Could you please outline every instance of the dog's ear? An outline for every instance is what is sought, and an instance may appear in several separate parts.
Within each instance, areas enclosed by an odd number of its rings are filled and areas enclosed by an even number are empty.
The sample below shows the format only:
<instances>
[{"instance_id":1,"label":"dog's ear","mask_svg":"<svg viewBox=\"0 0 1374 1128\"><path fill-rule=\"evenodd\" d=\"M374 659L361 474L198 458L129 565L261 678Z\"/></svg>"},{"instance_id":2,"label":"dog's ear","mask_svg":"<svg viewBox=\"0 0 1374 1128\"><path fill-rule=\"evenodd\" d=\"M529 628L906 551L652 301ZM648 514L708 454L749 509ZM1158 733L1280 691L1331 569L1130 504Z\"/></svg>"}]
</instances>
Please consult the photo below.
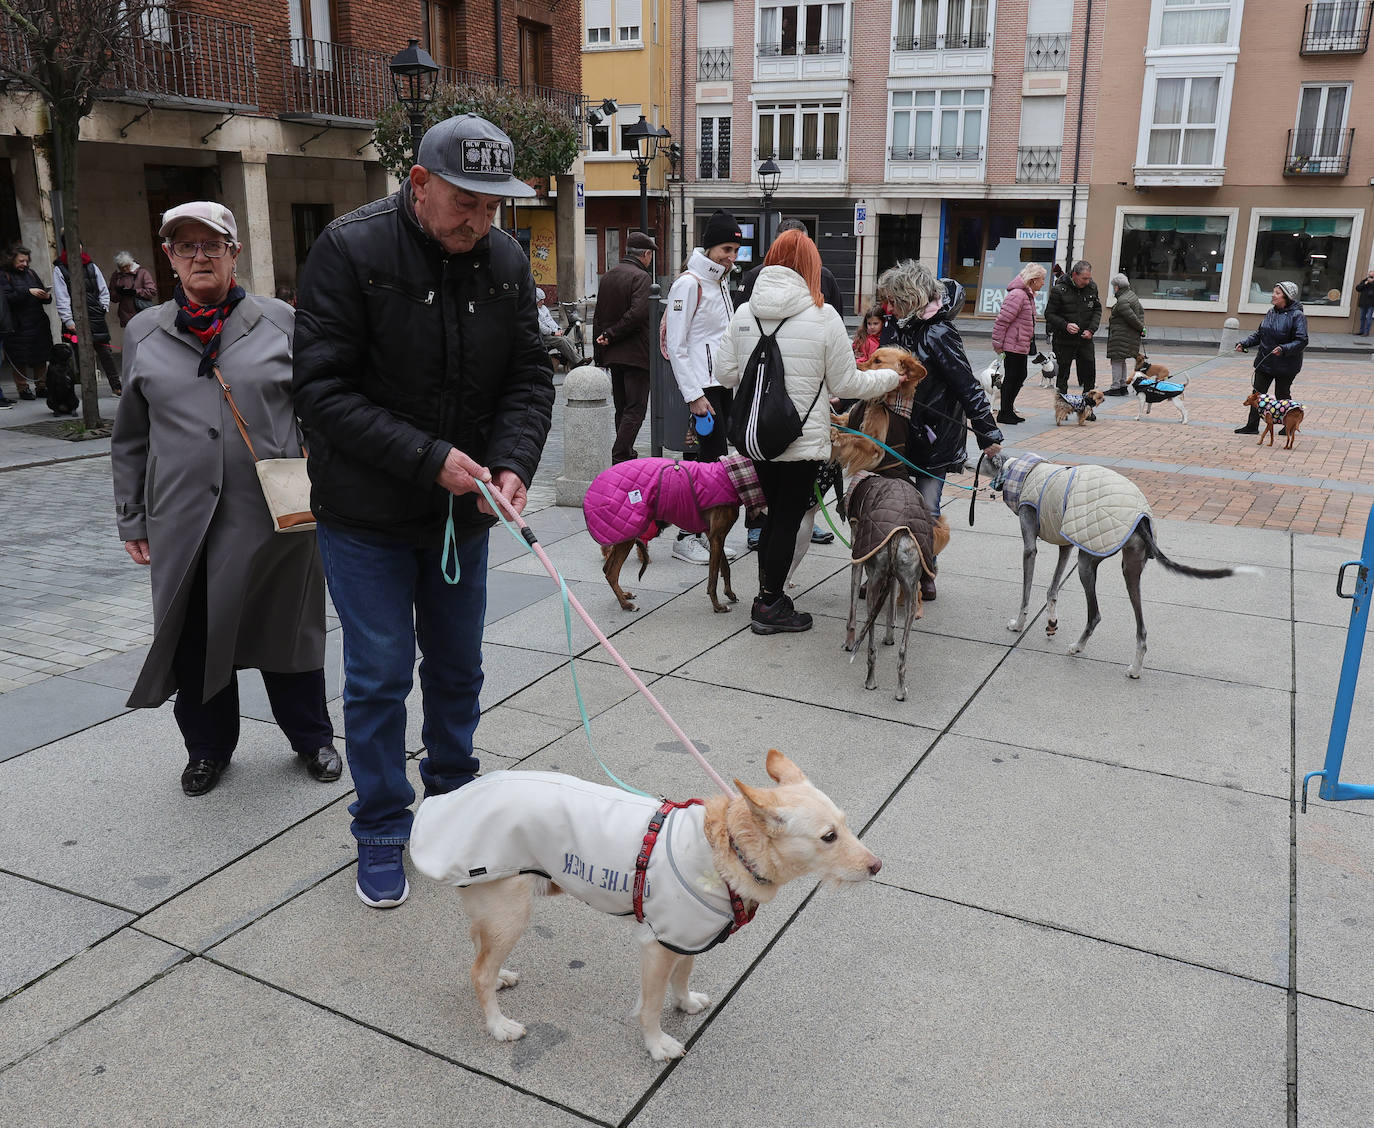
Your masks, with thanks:
<instances>
[{"instance_id":1,"label":"dog's ear","mask_svg":"<svg viewBox=\"0 0 1374 1128\"><path fill-rule=\"evenodd\" d=\"M734 783L754 819L765 832L779 828L784 820L773 809L773 800L769 789L754 789L735 778Z\"/></svg>"},{"instance_id":2,"label":"dog's ear","mask_svg":"<svg viewBox=\"0 0 1374 1128\"><path fill-rule=\"evenodd\" d=\"M780 784L788 784L806 782L806 776L796 764L787 756L776 749L770 749L767 754L765 766L768 775L776 782Z\"/></svg>"},{"instance_id":3,"label":"dog's ear","mask_svg":"<svg viewBox=\"0 0 1374 1128\"><path fill-rule=\"evenodd\" d=\"M913 387L926 377L928 371L914 356L906 355L901 358L898 369L902 377L899 387L908 388Z\"/></svg>"}]
</instances>

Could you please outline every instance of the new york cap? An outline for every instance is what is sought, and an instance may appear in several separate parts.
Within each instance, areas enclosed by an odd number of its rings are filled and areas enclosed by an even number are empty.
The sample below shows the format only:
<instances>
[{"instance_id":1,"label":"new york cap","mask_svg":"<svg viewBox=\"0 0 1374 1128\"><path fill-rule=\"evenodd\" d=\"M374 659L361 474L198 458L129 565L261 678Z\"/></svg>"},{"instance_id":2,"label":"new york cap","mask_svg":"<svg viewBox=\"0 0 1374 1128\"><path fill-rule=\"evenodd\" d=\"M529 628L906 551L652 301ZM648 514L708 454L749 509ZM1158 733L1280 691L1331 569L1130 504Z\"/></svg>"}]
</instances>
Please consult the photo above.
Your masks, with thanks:
<instances>
[{"instance_id":1,"label":"new york cap","mask_svg":"<svg viewBox=\"0 0 1374 1128\"><path fill-rule=\"evenodd\" d=\"M185 222L199 222L225 235L235 244L239 243L236 220L232 212L221 204L209 201L197 201L176 206L164 212L159 230L159 237L166 238L172 236L179 225Z\"/></svg>"},{"instance_id":2,"label":"new york cap","mask_svg":"<svg viewBox=\"0 0 1374 1128\"><path fill-rule=\"evenodd\" d=\"M529 197L535 195L535 189L513 175L515 153L509 136L490 122L475 113L468 113L447 119L429 128L421 142L415 163L458 187L471 192L503 197Z\"/></svg>"}]
</instances>

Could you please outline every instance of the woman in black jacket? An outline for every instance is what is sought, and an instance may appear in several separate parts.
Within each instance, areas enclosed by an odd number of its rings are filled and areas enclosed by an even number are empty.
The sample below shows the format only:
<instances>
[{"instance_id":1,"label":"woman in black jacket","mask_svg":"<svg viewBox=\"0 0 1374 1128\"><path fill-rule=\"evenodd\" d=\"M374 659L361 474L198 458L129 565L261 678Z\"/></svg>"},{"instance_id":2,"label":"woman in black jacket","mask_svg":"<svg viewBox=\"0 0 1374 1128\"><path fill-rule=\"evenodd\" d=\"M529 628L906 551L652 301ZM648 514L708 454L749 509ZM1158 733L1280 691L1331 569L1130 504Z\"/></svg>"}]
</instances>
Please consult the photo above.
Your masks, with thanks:
<instances>
[{"instance_id":1,"label":"woman in black jacket","mask_svg":"<svg viewBox=\"0 0 1374 1128\"><path fill-rule=\"evenodd\" d=\"M9 362L20 398L32 399L46 395L45 377L52 346L51 327L45 307L53 301L51 291L30 267L31 251L25 246L15 246L0 272L0 288L12 322L12 329L4 340L4 353Z\"/></svg>"},{"instance_id":2,"label":"woman in black jacket","mask_svg":"<svg viewBox=\"0 0 1374 1128\"><path fill-rule=\"evenodd\" d=\"M994 455L1000 451L1003 436L994 419L991 406L968 361L962 339L952 323L965 302L963 287L951 279L938 279L927 266L908 259L885 271L877 281L877 297L890 311L881 335L881 345L896 345L914 354L927 370L927 377L917 386L911 406L911 424L906 456L919 470L910 473L933 518L940 514L940 498L947 474L964 470L967 460L966 433L970 426L983 453ZM926 576L921 581L923 599L935 599L935 582Z\"/></svg>"},{"instance_id":3,"label":"woman in black jacket","mask_svg":"<svg viewBox=\"0 0 1374 1128\"><path fill-rule=\"evenodd\" d=\"M1273 383L1275 397L1281 400L1291 399L1292 384L1302 365L1303 353L1308 343L1308 327L1303 307L1298 300L1299 288L1295 282L1282 281L1273 288L1272 307L1266 314L1259 328L1236 345L1236 352L1258 345L1254 368L1253 391L1264 394ZM1236 434L1258 434L1260 417L1258 409L1251 406L1247 422L1235 430Z\"/></svg>"}]
</instances>

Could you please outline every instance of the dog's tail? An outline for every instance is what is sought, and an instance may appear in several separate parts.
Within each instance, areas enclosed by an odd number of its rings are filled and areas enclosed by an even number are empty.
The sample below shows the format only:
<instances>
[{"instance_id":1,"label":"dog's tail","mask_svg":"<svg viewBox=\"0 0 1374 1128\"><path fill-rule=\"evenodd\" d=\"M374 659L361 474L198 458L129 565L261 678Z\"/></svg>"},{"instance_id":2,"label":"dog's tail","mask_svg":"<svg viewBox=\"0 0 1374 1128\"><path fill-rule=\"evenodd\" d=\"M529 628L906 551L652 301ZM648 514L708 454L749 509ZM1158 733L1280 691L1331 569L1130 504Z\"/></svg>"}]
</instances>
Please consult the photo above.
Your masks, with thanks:
<instances>
[{"instance_id":1,"label":"dog's tail","mask_svg":"<svg viewBox=\"0 0 1374 1128\"><path fill-rule=\"evenodd\" d=\"M1178 574L1205 579L1224 578L1240 574L1262 574L1260 569L1247 565L1240 565L1209 569L1204 569L1175 562L1165 555L1155 540L1151 523L1148 518L1140 522L1138 529L1152 558L1156 559L1167 569Z\"/></svg>"}]
</instances>

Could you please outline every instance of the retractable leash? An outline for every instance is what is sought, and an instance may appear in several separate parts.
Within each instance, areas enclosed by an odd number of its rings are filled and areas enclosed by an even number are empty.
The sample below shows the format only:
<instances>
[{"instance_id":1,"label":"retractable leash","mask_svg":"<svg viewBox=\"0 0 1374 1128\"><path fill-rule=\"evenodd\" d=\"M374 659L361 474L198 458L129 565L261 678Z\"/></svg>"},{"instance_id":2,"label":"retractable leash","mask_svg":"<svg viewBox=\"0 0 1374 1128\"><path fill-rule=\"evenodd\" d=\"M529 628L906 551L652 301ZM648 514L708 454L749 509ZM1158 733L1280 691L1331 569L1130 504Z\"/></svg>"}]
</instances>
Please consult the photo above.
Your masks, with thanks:
<instances>
[{"instance_id":1,"label":"retractable leash","mask_svg":"<svg viewBox=\"0 0 1374 1128\"><path fill-rule=\"evenodd\" d=\"M738 794L714 769L641 679L629 666L568 588L564 579L544 551L533 531L499 491L491 491L486 483L477 481L478 488L498 517L516 540L522 542L559 585L563 601L571 668L584 728L591 744L590 722L577 685L569 608L575 610L600 644L664 721L675 736L726 796L733 798ZM451 494L443 555L441 564L445 580L452 584L458 582L456 538L452 515L453 499ZM642 796L647 794L621 782L597 756L598 762L609 777L623 789ZM451 555L454 562L453 574L450 578L448 562ZM510 516L510 520L501 512L503 508Z\"/></svg>"}]
</instances>

